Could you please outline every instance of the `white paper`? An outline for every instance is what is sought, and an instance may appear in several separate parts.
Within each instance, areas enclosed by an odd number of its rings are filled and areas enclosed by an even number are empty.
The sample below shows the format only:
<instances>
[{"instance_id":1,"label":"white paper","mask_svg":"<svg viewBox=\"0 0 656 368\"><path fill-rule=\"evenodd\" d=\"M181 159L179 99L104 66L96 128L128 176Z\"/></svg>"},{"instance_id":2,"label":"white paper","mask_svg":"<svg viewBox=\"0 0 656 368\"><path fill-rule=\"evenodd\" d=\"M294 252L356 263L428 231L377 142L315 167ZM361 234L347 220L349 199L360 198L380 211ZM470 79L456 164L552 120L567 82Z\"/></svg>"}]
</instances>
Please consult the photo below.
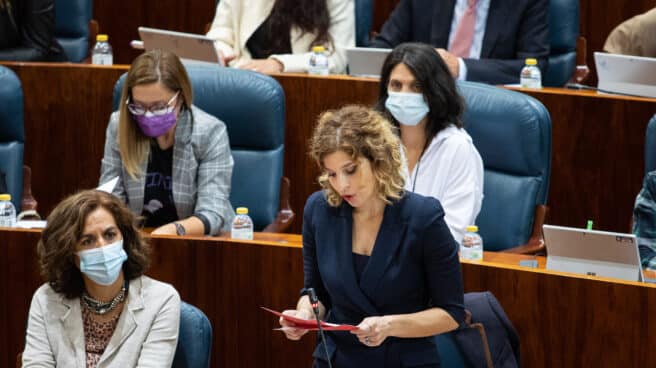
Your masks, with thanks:
<instances>
[{"instance_id":1,"label":"white paper","mask_svg":"<svg viewBox=\"0 0 656 368\"><path fill-rule=\"evenodd\" d=\"M116 177L103 184L102 184L96 188L96 190L103 191L111 194L119 180L119 176L116 176Z\"/></svg>"},{"instance_id":2,"label":"white paper","mask_svg":"<svg viewBox=\"0 0 656 368\"><path fill-rule=\"evenodd\" d=\"M33 228L37 228L41 229L46 227L46 221L44 220L20 220L22 221L17 221L15 227L18 228L23 228L28 229Z\"/></svg>"}]
</instances>

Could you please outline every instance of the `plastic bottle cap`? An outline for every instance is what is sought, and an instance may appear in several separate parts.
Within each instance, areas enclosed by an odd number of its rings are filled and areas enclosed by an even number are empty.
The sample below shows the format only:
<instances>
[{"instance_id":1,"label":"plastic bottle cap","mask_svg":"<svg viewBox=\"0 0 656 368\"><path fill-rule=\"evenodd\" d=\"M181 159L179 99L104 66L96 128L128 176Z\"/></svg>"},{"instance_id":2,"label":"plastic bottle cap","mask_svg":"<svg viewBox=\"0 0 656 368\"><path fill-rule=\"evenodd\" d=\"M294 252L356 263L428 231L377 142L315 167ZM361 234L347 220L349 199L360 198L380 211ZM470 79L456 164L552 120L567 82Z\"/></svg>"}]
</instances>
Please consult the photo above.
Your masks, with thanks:
<instances>
[{"instance_id":1,"label":"plastic bottle cap","mask_svg":"<svg viewBox=\"0 0 656 368\"><path fill-rule=\"evenodd\" d=\"M0 201L10 201L11 199L11 195L9 194L0 194Z\"/></svg>"},{"instance_id":2,"label":"plastic bottle cap","mask_svg":"<svg viewBox=\"0 0 656 368\"><path fill-rule=\"evenodd\" d=\"M528 65L537 65L537 60L534 58L528 58L526 59L525 60L525 64Z\"/></svg>"},{"instance_id":3,"label":"plastic bottle cap","mask_svg":"<svg viewBox=\"0 0 656 368\"><path fill-rule=\"evenodd\" d=\"M325 47L323 46L314 46L312 49L313 52L323 52L325 51Z\"/></svg>"},{"instance_id":4,"label":"plastic bottle cap","mask_svg":"<svg viewBox=\"0 0 656 368\"><path fill-rule=\"evenodd\" d=\"M469 232L478 232L478 226L474 225L470 225L466 227L466 231Z\"/></svg>"},{"instance_id":5,"label":"plastic bottle cap","mask_svg":"<svg viewBox=\"0 0 656 368\"><path fill-rule=\"evenodd\" d=\"M239 207L236 209L236 213L239 215L248 214L248 208L246 207Z\"/></svg>"},{"instance_id":6,"label":"plastic bottle cap","mask_svg":"<svg viewBox=\"0 0 656 368\"><path fill-rule=\"evenodd\" d=\"M104 34L98 34L96 38L96 41L100 42L104 42L108 41L108 35Z\"/></svg>"}]
</instances>

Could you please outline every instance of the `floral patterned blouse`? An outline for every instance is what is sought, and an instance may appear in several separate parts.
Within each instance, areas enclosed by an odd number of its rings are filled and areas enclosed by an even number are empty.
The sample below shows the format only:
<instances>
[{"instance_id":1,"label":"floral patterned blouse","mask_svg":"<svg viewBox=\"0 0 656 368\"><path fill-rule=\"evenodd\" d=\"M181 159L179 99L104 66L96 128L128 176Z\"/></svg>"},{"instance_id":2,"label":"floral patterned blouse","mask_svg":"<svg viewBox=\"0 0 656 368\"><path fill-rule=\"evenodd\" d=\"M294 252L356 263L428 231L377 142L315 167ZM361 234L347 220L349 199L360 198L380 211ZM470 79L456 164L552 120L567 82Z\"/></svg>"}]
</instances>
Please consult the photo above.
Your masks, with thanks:
<instances>
[{"instance_id":1,"label":"floral patterned blouse","mask_svg":"<svg viewBox=\"0 0 656 368\"><path fill-rule=\"evenodd\" d=\"M117 325L117 323L121 313L116 314L111 320L104 322L95 321L92 317L93 313L87 309L81 300L82 316L83 320L86 357L86 368L95 368L110 340Z\"/></svg>"}]
</instances>

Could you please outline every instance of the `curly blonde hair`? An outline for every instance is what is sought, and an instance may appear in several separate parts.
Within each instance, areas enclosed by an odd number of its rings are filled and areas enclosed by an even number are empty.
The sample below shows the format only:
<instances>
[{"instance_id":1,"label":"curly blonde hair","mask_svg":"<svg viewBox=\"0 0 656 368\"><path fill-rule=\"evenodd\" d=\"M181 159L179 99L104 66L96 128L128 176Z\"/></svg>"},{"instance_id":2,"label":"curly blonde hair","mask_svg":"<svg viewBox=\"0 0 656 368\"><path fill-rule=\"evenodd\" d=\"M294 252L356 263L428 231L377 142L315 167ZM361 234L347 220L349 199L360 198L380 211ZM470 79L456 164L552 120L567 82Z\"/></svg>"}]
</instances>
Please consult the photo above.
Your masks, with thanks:
<instances>
[{"instance_id":1,"label":"curly blonde hair","mask_svg":"<svg viewBox=\"0 0 656 368\"><path fill-rule=\"evenodd\" d=\"M376 190L379 197L387 204L402 197L405 180L402 174L402 158L400 150L401 143L395 131L395 127L378 112L368 107L357 105L349 105L336 110L330 110L321 114L310 143L310 155L315 160L322 171L318 181L325 193L327 201L331 206L336 207L341 204L342 198L330 184L323 161L326 156L338 151L342 151L351 157L354 162L362 157L370 162L376 183Z\"/></svg>"}]
</instances>

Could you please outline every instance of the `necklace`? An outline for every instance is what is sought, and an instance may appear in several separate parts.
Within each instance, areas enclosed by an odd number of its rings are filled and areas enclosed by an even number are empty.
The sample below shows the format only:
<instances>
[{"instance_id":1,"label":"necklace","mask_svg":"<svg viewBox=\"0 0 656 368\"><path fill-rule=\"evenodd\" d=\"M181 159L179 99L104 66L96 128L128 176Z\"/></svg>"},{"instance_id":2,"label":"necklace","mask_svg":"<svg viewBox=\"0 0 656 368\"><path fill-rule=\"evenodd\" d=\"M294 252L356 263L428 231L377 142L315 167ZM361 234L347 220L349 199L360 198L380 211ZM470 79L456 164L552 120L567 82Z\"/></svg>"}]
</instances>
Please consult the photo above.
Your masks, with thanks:
<instances>
[{"instance_id":1,"label":"necklace","mask_svg":"<svg viewBox=\"0 0 656 368\"><path fill-rule=\"evenodd\" d=\"M83 291L82 300L84 304L85 308L96 314L100 315L104 315L115 309L117 305L124 301L129 287L128 280L125 280L124 284L118 294L111 300L107 302L102 302L95 299L88 295L87 290Z\"/></svg>"}]
</instances>

